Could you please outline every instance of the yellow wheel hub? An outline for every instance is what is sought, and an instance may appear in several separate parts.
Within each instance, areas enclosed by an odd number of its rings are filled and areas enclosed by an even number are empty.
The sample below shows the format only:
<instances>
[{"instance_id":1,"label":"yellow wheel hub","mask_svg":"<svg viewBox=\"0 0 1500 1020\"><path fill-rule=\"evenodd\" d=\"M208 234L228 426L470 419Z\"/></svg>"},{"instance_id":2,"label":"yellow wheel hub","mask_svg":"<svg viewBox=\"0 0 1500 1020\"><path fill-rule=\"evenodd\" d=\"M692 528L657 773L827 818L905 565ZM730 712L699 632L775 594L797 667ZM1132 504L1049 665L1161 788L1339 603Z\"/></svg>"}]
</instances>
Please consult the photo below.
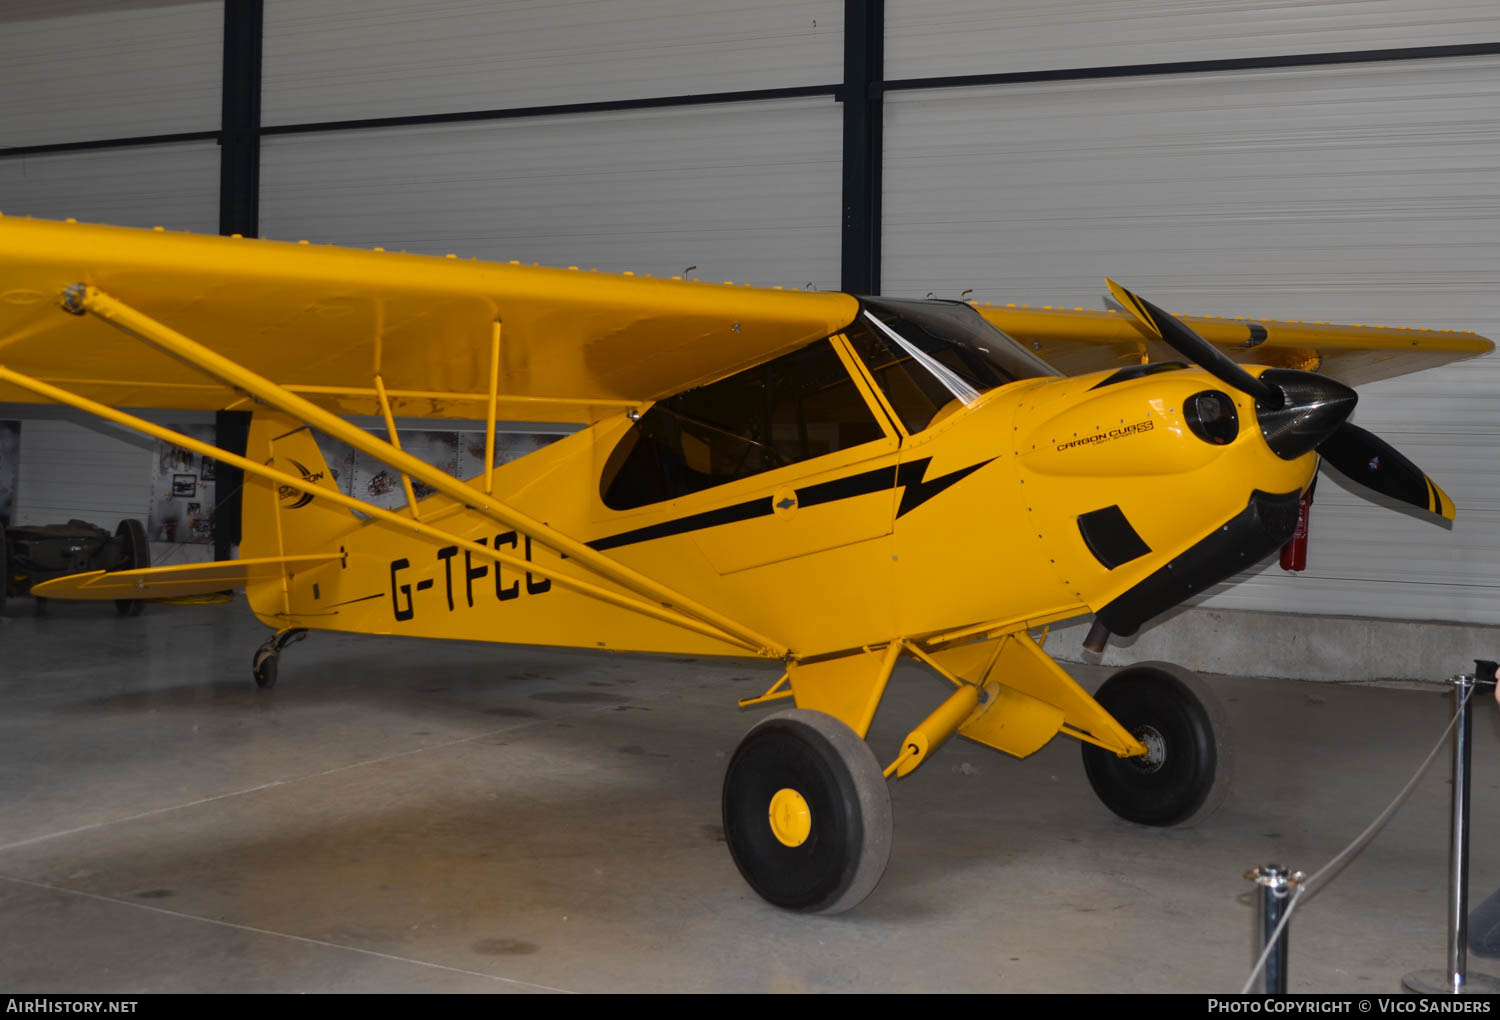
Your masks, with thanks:
<instances>
[{"instance_id":1,"label":"yellow wheel hub","mask_svg":"<svg viewBox=\"0 0 1500 1020\"><path fill-rule=\"evenodd\" d=\"M799 846L807 840L811 830L811 813L806 801L795 789L783 788L775 793L770 801L769 819L772 832L781 843L789 847Z\"/></svg>"}]
</instances>

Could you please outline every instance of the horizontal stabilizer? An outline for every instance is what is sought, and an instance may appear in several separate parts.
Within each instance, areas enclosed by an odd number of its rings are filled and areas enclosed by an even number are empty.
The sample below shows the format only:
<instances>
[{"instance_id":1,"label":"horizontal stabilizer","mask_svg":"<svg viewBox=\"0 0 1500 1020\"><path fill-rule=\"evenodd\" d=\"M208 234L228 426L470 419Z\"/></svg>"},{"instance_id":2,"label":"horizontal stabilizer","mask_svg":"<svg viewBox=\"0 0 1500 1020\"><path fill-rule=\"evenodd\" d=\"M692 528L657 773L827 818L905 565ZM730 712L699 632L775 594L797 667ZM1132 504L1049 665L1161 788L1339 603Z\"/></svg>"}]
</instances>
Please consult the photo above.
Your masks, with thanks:
<instances>
[{"instance_id":1,"label":"horizontal stabilizer","mask_svg":"<svg viewBox=\"0 0 1500 1020\"><path fill-rule=\"evenodd\" d=\"M341 560L342 553L329 553L200 563L117 571L99 570L59 577L31 587L31 595L47 598L83 600L147 599L206 594L242 586L254 581L276 579L286 568L303 569Z\"/></svg>"}]
</instances>

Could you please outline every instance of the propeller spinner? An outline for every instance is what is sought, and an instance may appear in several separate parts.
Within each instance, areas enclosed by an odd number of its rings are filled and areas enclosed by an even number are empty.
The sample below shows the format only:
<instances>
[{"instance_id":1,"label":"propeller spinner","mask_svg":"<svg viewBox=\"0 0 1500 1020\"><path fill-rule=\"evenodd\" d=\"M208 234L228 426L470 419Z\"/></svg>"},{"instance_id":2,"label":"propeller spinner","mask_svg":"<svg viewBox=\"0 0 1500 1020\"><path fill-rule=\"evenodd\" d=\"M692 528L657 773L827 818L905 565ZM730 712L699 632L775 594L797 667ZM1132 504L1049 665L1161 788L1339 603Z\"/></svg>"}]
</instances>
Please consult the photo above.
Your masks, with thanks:
<instances>
[{"instance_id":1,"label":"propeller spinner","mask_svg":"<svg viewBox=\"0 0 1500 1020\"><path fill-rule=\"evenodd\" d=\"M1451 521L1456 516L1452 499L1415 464L1377 436L1346 421L1358 398L1354 390L1336 381L1310 372L1271 368L1255 377L1177 318L1111 280L1106 280L1112 302L1148 332L1229 386L1254 398L1259 424L1269 446L1279 457L1290 460L1316 449L1322 459L1350 479L1381 494Z\"/></svg>"}]
</instances>

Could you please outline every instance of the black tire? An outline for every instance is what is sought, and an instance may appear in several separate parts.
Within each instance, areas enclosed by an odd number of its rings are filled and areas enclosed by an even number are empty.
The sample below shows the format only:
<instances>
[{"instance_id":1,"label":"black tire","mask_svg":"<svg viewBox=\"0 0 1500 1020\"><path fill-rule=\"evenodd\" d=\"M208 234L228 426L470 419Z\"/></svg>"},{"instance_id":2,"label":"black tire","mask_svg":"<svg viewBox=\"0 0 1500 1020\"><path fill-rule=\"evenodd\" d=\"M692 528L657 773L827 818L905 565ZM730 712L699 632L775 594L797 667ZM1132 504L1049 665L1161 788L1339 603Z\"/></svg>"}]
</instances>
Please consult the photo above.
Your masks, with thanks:
<instances>
[{"instance_id":1,"label":"black tire","mask_svg":"<svg viewBox=\"0 0 1500 1020\"><path fill-rule=\"evenodd\" d=\"M257 651L252 663L252 674L257 687L261 689L273 689L277 681L279 656L275 654L263 655L261 651Z\"/></svg>"},{"instance_id":2,"label":"black tire","mask_svg":"<svg viewBox=\"0 0 1500 1020\"><path fill-rule=\"evenodd\" d=\"M1170 826L1208 817L1222 802L1230 786L1232 758L1227 719L1218 699L1195 675L1169 663L1152 662L1133 665L1116 673L1103 684L1094 698L1122 725L1152 750L1145 758L1122 758L1110 751L1086 743L1082 747L1083 764L1090 783L1100 800L1118 816L1143 825Z\"/></svg>"},{"instance_id":3,"label":"black tire","mask_svg":"<svg viewBox=\"0 0 1500 1020\"><path fill-rule=\"evenodd\" d=\"M793 709L768 717L749 731L730 760L723 787L723 823L727 843L737 867L751 887L768 902L790 910L833 914L853 908L875 888L889 861L892 828L889 789L870 747L847 725L822 712ZM774 799L784 790L795 791L807 813L805 838L793 846L775 832L769 816Z\"/></svg>"},{"instance_id":4,"label":"black tire","mask_svg":"<svg viewBox=\"0 0 1500 1020\"><path fill-rule=\"evenodd\" d=\"M122 538L128 554L128 566L121 569L142 569L150 566L150 554L149 543L144 525L137 519L124 519L119 524L115 533L117 538ZM125 618L139 616L144 610L146 599L116 599L117 614Z\"/></svg>"}]
</instances>

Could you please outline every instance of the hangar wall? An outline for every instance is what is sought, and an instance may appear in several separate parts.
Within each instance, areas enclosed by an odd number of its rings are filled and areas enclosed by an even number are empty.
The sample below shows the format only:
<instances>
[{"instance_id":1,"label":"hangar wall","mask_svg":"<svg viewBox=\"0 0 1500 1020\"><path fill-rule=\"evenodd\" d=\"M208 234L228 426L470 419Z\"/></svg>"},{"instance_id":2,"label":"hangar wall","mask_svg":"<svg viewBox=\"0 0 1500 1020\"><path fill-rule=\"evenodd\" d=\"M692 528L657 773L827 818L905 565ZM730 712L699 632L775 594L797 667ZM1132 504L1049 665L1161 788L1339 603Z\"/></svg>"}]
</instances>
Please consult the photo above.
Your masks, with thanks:
<instances>
[{"instance_id":1,"label":"hangar wall","mask_svg":"<svg viewBox=\"0 0 1500 1020\"><path fill-rule=\"evenodd\" d=\"M0 164L0 213L213 232L218 222L219 149L215 140L220 121L223 4L217 0L148 4L14 3L0 6ZM112 530L123 517L146 518L150 499L152 454L150 441L89 422L61 420L52 410L14 408L7 416L24 419L19 454L13 524L46 524L79 518ZM73 147L81 141L153 137L153 144L93 148Z\"/></svg>"},{"instance_id":2,"label":"hangar wall","mask_svg":"<svg viewBox=\"0 0 1500 1020\"><path fill-rule=\"evenodd\" d=\"M851 166L873 187L875 275L880 292L1093 306L1107 272L1170 307L1198 312L1467 328L1500 336L1500 118L1500 10L1482 0L1098 4L1097 0L733 3L480 3L475 0L264 0L258 231L272 236L674 275L695 264L701 278L828 288L849 277ZM10 146L169 133L172 143L0 157L0 211L213 230L218 82L222 3L169 3L26 22L0 40L0 67L33 98L0 111L0 134ZM1289 577L1272 565L1210 595L1209 607L1500 625L1500 408L1495 357L1368 387L1356 419L1407 452L1449 489L1461 512L1452 533L1371 503L1327 477L1318 492L1308 573ZM860 166L845 114L852 87L877 104L872 164ZM848 40L874 27L870 81L843 85L852 68ZM124 63L98 55L104 40L124 35L144 54ZM59 98L91 108L82 120L57 115ZM95 45L61 45L62 29Z\"/></svg>"},{"instance_id":3,"label":"hangar wall","mask_svg":"<svg viewBox=\"0 0 1500 1020\"><path fill-rule=\"evenodd\" d=\"M699 0L690 4L677 0L575 0L563 6L549 0L423 0L268 0L265 5L263 123L273 125L506 108L524 108L819 84L840 79L844 3L840 0ZM722 111L725 119L748 120L733 109Z\"/></svg>"},{"instance_id":4,"label":"hangar wall","mask_svg":"<svg viewBox=\"0 0 1500 1020\"><path fill-rule=\"evenodd\" d=\"M261 232L331 242L676 276L693 265L699 279L834 288L839 284L840 109L828 95L642 108L642 100L816 87L839 80L843 45L841 0L781 0L771 3L588 0L562 8L537 0L500 4L445 0L415 6L404 0L269 0L265 8L262 171ZM423 124L424 115L497 110L534 114ZM378 123L394 116L420 121L395 127Z\"/></svg>"},{"instance_id":5,"label":"hangar wall","mask_svg":"<svg viewBox=\"0 0 1500 1020\"><path fill-rule=\"evenodd\" d=\"M162 0L153 4L18 1L0 5L0 94L5 96L0 122L6 147L215 131L219 127L223 20L223 0Z\"/></svg>"},{"instance_id":6,"label":"hangar wall","mask_svg":"<svg viewBox=\"0 0 1500 1020\"><path fill-rule=\"evenodd\" d=\"M694 265L697 279L832 289L839 287L839 113L834 103L804 99L738 104L730 116L718 108L688 107L507 120L479 125L432 125L272 137L262 147L261 228L271 236L532 263L673 276Z\"/></svg>"},{"instance_id":7,"label":"hangar wall","mask_svg":"<svg viewBox=\"0 0 1500 1020\"><path fill-rule=\"evenodd\" d=\"M1496 39L1496 12L1489 0L1211 0L1134 0L1127 4L1088 0L928 0L919 3L896 0L886 5L885 70L889 81L921 77L1159 64L1176 61L1379 50Z\"/></svg>"}]
</instances>

